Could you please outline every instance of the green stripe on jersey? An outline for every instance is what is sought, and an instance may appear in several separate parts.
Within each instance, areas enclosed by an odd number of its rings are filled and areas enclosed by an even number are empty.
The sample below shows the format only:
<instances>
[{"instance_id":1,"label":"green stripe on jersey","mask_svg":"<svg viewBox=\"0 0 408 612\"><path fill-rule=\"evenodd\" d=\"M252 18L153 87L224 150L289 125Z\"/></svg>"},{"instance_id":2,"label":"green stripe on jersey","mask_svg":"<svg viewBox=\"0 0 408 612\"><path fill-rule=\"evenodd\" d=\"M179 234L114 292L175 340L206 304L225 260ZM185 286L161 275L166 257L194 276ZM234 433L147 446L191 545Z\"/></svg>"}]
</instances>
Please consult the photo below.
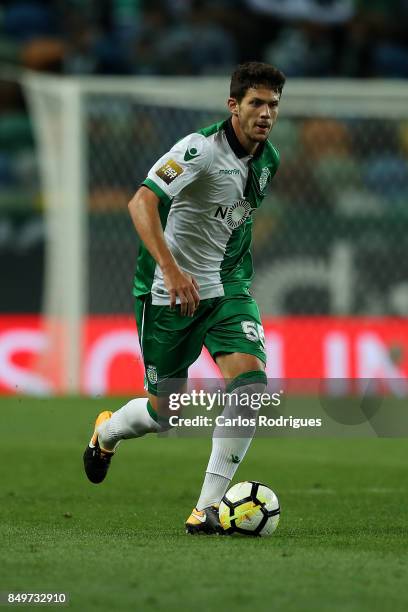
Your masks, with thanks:
<instances>
[{"instance_id":1,"label":"green stripe on jersey","mask_svg":"<svg viewBox=\"0 0 408 612\"><path fill-rule=\"evenodd\" d=\"M226 295L230 295L232 286L239 284L245 289L249 288L254 274L251 250L253 221L251 216L239 227L233 230L227 243L224 258L221 264L220 274ZM267 185L275 174L279 164L279 153L268 140L261 156L249 162L247 183L245 188L244 197L251 205L252 210L257 209L261 204L265 196ZM261 176L265 177L264 182Z\"/></svg>"},{"instance_id":2,"label":"green stripe on jersey","mask_svg":"<svg viewBox=\"0 0 408 612\"><path fill-rule=\"evenodd\" d=\"M248 288L253 276L253 270L252 255L250 249L252 238L252 219L250 218L238 228L233 230L226 246L224 258L221 264L220 277L225 290L229 285L239 283L243 289ZM230 292L226 290L226 296Z\"/></svg>"},{"instance_id":3,"label":"green stripe on jersey","mask_svg":"<svg viewBox=\"0 0 408 612\"><path fill-rule=\"evenodd\" d=\"M171 200L171 198L155 183L151 180L151 179L147 178L143 181L142 185L146 186L147 187L156 194L159 199L160 199L160 203L164 205L170 204Z\"/></svg>"},{"instance_id":4,"label":"green stripe on jersey","mask_svg":"<svg viewBox=\"0 0 408 612\"><path fill-rule=\"evenodd\" d=\"M133 295L137 297L147 294L151 291L156 266L156 262L147 249L142 241L141 242L136 264L136 270L134 278ZM151 180L148 177L142 184L152 190L160 199L160 204L158 209L162 227L164 232L166 225L168 216L172 200Z\"/></svg>"},{"instance_id":5,"label":"green stripe on jersey","mask_svg":"<svg viewBox=\"0 0 408 612\"><path fill-rule=\"evenodd\" d=\"M225 120L218 122L206 127L197 130L197 134L198 133L206 137L208 137L214 134L220 130L224 124Z\"/></svg>"}]
</instances>

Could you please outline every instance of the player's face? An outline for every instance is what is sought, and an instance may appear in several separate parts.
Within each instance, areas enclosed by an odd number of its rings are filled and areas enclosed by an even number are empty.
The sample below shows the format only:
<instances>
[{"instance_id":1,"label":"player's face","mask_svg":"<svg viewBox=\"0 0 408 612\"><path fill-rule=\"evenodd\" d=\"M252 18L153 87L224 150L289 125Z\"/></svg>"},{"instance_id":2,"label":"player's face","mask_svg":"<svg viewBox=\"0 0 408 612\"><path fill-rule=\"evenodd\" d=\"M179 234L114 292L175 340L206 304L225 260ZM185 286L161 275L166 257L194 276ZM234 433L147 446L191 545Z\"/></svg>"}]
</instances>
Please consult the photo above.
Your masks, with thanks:
<instances>
[{"instance_id":1,"label":"player's face","mask_svg":"<svg viewBox=\"0 0 408 612\"><path fill-rule=\"evenodd\" d=\"M246 141L250 144L260 143L266 140L278 116L278 111L280 95L278 92L267 88L249 88L240 103L233 98L229 99L228 104L233 116L237 118L239 130Z\"/></svg>"}]
</instances>

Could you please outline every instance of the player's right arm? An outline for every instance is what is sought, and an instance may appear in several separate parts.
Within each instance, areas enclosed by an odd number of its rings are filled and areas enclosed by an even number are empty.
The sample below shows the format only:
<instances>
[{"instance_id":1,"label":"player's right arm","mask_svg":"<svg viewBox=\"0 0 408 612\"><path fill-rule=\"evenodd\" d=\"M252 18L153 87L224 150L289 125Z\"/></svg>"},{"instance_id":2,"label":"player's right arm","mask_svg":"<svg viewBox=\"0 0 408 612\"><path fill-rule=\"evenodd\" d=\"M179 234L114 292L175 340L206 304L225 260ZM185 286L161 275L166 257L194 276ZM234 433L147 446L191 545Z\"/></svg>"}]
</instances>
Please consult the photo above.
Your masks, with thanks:
<instances>
[{"instance_id":1,"label":"player's right arm","mask_svg":"<svg viewBox=\"0 0 408 612\"><path fill-rule=\"evenodd\" d=\"M128 204L129 211L136 230L140 238L162 271L165 284L170 296L170 307L175 308L177 297L179 297L182 315L193 316L194 312L198 307L200 299L198 291L199 287L194 278L180 269L165 240L158 209L160 198L148 187L142 185Z\"/></svg>"},{"instance_id":2,"label":"player's right arm","mask_svg":"<svg viewBox=\"0 0 408 612\"><path fill-rule=\"evenodd\" d=\"M167 245L161 223L158 207L173 200L183 188L190 184L207 172L212 162L213 153L207 139L199 133L194 133L187 136L174 145L169 152L162 156L149 171L146 179L129 204L130 213L137 232L145 246L162 270L164 282L170 296L170 305L173 309L179 300L181 305L181 313L192 316L199 303L198 284L192 276L181 269Z\"/></svg>"}]
</instances>

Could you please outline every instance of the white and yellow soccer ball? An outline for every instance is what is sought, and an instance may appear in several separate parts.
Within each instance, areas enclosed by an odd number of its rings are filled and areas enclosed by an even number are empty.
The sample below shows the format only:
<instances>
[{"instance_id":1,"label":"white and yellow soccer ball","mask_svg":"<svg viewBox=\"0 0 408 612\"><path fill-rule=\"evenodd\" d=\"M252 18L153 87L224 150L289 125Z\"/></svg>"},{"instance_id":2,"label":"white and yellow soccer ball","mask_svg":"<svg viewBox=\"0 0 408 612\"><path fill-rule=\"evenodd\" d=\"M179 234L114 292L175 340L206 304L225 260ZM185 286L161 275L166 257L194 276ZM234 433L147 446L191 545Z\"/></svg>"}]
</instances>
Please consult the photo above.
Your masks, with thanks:
<instances>
[{"instance_id":1,"label":"white and yellow soccer ball","mask_svg":"<svg viewBox=\"0 0 408 612\"><path fill-rule=\"evenodd\" d=\"M236 484L229 489L224 496L220 504L219 511L219 517L221 525L228 534L239 534L251 536L270 536L276 529L278 525L280 517L280 508L278 499L275 493L266 485L255 481L244 481Z\"/></svg>"}]
</instances>

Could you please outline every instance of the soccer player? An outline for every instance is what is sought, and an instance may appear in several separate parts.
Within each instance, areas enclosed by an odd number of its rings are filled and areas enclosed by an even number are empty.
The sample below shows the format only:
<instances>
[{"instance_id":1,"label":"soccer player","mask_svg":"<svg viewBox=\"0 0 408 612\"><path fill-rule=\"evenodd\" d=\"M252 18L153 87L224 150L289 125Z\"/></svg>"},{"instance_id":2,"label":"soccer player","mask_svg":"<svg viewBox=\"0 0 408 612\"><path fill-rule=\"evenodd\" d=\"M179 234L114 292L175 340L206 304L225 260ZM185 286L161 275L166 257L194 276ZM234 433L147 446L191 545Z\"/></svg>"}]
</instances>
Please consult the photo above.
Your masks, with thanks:
<instances>
[{"instance_id":1,"label":"soccer player","mask_svg":"<svg viewBox=\"0 0 408 612\"><path fill-rule=\"evenodd\" d=\"M115 413L105 411L98 415L92 438L84 453L85 470L90 482L99 483L104 479L118 444L123 439L136 438L152 432L159 433L169 429L168 419L159 402L158 385L164 381L186 381L189 366L197 359L205 345L236 395L249 388L261 390L266 386L264 335L258 308L249 291L253 272L251 252L252 214L261 204L268 186L278 167L280 154L267 139L276 120L285 77L279 70L265 63L249 62L238 66L232 75L228 102L230 118L186 136L156 162L129 204L130 215L142 243L139 253L134 285L136 319L144 362L148 397L133 399ZM256 427L245 428L245 435L225 437L220 426L216 426L213 435L212 449L198 501L186 523L186 532L192 534L222 533L218 517L218 506L249 446ZM225 405L224 414L230 416L240 410L236 405Z\"/></svg>"}]
</instances>

